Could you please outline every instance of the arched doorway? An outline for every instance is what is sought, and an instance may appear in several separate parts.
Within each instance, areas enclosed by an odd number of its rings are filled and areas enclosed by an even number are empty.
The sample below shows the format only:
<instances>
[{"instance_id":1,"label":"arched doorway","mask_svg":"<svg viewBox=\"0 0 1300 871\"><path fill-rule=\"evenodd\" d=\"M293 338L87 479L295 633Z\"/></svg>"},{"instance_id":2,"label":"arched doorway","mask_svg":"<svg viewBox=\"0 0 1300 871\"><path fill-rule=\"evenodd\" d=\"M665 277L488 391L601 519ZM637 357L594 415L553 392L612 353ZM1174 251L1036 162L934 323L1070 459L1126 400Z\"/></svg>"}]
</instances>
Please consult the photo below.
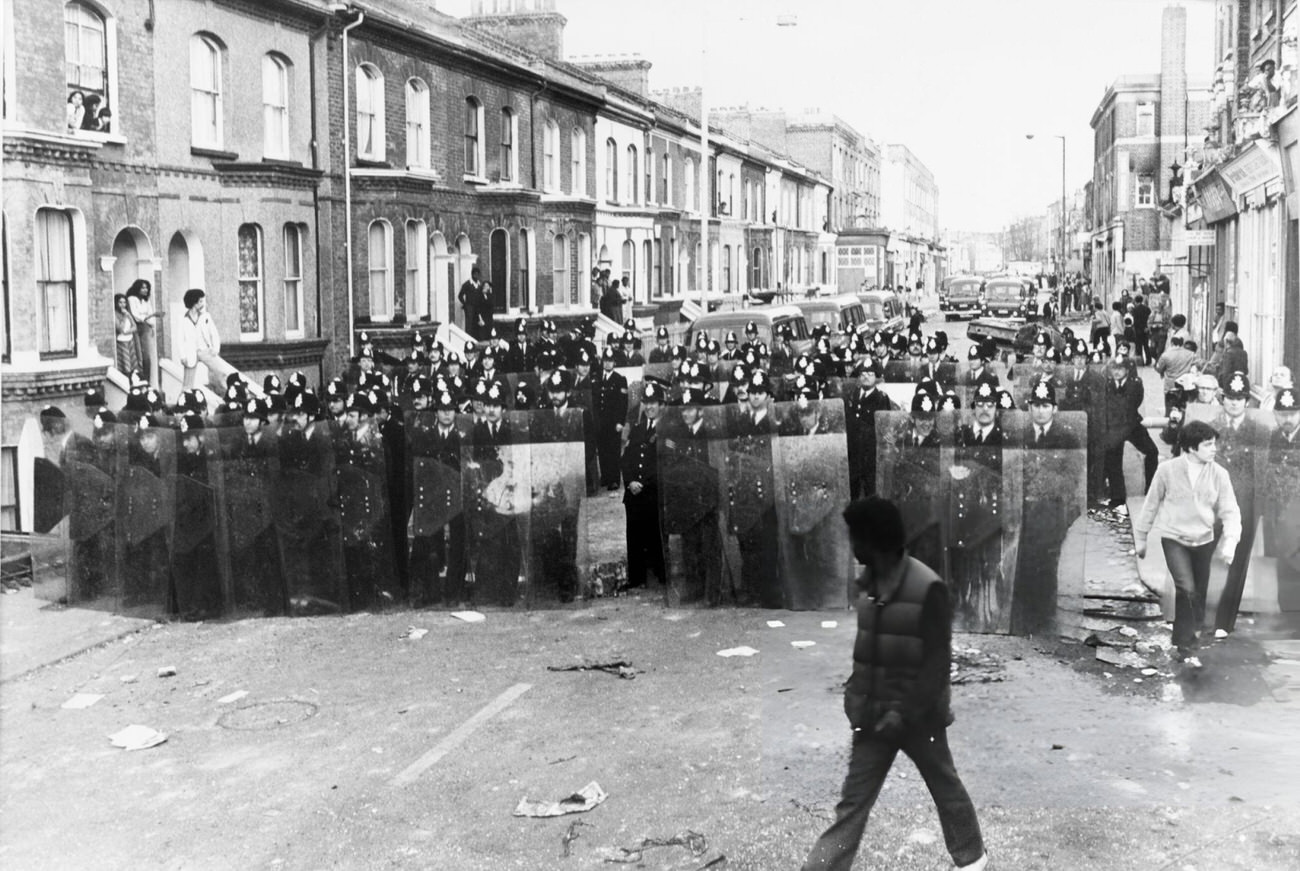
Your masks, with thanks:
<instances>
[{"instance_id":1,"label":"arched doorway","mask_svg":"<svg viewBox=\"0 0 1300 871\"><path fill-rule=\"evenodd\" d=\"M492 301L495 312L504 312L507 306L510 282L509 263L509 244L507 230L498 227L490 233L489 244L490 282L492 286Z\"/></svg>"},{"instance_id":2,"label":"arched doorway","mask_svg":"<svg viewBox=\"0 0 1300 871\"><path fill-rule=\"evenodd\" d=\"M124 293L137 278L144 278L152 284L154 280L154 254L151 242L144 232L134 227L126 227L119 232L114 241L113 248L113 293Z\"/></svg>"},{"instance_id":3,"label":"arched doorway","mask_svg":"<svg viewBox=\"0 0 1300 871\"><path fill-rule=\"evenodd\" d=\"M630 240L625 240L622 246L621 285L624 295L630 298L635 296L635 262L636 252L635 243Z\"/></svg>"},{"instance_id":4,"label":"arched doorway","mask_svg":"<svg viewBox=\"0 0 1300 871\"><path fill-rule=\"evenodd\" d=\"M454 309L453 303L455 290L458 286L456 279L456 268L445 238L441 232L435 231L429 237L430 282L430 315L432 320L441 323L449 323Z\"/></svg>"}]
</instances>

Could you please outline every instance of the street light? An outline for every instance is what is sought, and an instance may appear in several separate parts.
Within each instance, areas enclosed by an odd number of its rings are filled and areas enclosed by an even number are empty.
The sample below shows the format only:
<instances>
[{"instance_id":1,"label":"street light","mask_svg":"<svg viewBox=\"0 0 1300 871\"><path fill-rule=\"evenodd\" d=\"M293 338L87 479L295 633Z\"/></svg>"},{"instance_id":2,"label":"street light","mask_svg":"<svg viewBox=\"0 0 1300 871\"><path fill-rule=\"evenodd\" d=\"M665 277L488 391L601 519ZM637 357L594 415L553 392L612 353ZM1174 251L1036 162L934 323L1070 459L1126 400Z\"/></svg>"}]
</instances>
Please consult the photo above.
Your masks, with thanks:
<instances>
[{"instance_id":1,"label":"street light","mask_svg":"<svg viewBox=\"0 0 1300 871\"><path fill-rule=\"evenodd\" d=\"M1058 295L1061 291L1061 285L1064 274L1064 265L1066 253L1066 176L1066 136L1058 134L1049 134L1060 140L1061 144L1061 216L1059 237L1060 241L1060 251L1057 264L1058 288ZM1026 139L1030 140L1034 139L1036 134L1027 132Z\"/></svg>"},{"instance_id":2,"label":"street light","mask_svg":"<svg viewBox=\"0 0 1300 871\"><path fill-rule=\"evenodd\" d=\"M708 108L706 86L708 58L709 17L706 10L702 12L701 17L702 31L701 35L700 120L700 142L699 181L697 187L700 200L700 254L698 264L700 289L700 306L702 315L708 312L707 287L710 275L707 266L710 262L709 241L709 216L718 193L710 190L712 181L708 163ZM789 28L797 26L797 16L783 13L776 18L777 27ZM746 16L739 16L734 19L740 21L746 20Z\"/></svg>"}]
</instances>

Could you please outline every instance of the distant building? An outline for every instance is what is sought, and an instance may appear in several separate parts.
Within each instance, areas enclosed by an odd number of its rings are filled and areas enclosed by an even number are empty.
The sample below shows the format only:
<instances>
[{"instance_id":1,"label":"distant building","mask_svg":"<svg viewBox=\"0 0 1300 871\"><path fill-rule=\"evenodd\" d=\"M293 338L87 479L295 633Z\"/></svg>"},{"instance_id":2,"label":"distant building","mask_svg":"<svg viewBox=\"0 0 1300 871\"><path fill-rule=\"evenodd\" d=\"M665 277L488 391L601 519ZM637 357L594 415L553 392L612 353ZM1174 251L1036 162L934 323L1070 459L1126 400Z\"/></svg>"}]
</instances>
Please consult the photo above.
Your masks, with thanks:
<instances>
[{"instance_id":1,"label":"distant building","mask_svg":"<svg viewBox=\"0 0 1300 871\"><path fill-rule=\"evenodd\" d=\"M1175 165L1184 163L1188 141L1199 136L1209 116L1209 88L1188 85L1185 65L1187 13L1183 7L1171 6L1164 10L1162 20L1160 74L1123 75L1109 85L1090 121L1094 136L1093 196L1091 202L1091 276L1096 293L1107 299L1160 269L1172 267L1174 226L1172 203Z\"/></svg>"},{"instance_id":2,"label":"distant building","mask_svg":"<svg viewBox=\"0 0 1300 871\"><path fill-rule=\"evenodd\" d=\"M932 292L944 275L941 267L942 249L939 243L938 205L939 191L931 170L904 144L890 144L883 147L881 195L881 226L891 232L887 253L893 284L902 284L915 288L919 281L922 291Z\"/></svg>"}]
</instances>

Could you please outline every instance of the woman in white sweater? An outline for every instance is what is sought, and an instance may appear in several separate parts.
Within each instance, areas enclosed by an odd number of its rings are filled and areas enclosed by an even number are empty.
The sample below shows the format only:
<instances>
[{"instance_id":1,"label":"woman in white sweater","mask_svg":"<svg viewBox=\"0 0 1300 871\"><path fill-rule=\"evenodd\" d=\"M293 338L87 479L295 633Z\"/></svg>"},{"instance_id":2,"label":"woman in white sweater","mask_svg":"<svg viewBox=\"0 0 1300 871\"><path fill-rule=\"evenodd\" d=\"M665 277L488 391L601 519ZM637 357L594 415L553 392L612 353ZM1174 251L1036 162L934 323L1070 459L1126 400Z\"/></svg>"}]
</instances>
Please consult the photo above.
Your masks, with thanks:
<instances>
[{"instance_id":1,"label":"woman in white sweater","mask_svg":"<svg viewBox=\"0 0 1300 871\"><path fill-rule=\"evenodd\" d=\"M1218 432L1207 423L1196 421L1185 425L1180 432L1181 455L1159 465L1140 513L1133 525L1138 558L1146 557L1148 533L1159 520L1162 548L1175 585L1175 612L1173 642L1180 660L1195 668L1202 665L1195 654L1203 622L1211 561L1217 544L1221 559L1230 562L1241 535L1241 516L1227 470L1215 462Z\"/></svg>"}]
</instances>

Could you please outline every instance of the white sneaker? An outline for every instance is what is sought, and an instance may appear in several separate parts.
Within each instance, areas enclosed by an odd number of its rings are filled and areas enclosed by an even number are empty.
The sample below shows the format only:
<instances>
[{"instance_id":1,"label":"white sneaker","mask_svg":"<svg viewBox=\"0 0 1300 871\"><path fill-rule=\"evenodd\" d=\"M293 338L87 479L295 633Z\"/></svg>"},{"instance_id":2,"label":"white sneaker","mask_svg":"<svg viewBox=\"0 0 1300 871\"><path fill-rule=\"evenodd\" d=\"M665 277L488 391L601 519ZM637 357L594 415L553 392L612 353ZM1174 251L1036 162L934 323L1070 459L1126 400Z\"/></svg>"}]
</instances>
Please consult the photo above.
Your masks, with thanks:
<instances>
[{"instance_id":1,"label":"white sneaker","mask_svg":"<svg viewBox=\"0 0 1300 871\"><path fill-rule=\"evenodd\" d=\"M987 867L990 860L987 853L975 862L965 866L959 866L957 871L984 871Z\"/></svg>"},{"instance_id":2,"label":"white sneaker","mask_svg":"<svg viewBox=\"0 0 1300 871\"><path fill-rule=\"evenodd\" d=\"M1202 663L1197 656L1189 656L1184 659L1183 664L1188 667L1198 669L1203 667Z\"/></svg>"},{"instance_id":3,"label":"white sneaker","mask_svg":"<svg viewBox=\"0 0 1300 871\"><path fill-rule=\"evenodd\" d=\"M1123 517L1128 517L1130 512L1127 505L1119 505L1114 509L1116 514Z\"/></svg>"},{"instance_id":4,"label":"white sneaker","mask_svg":"<svg viewBox=\"0 0 1300 871\"><path fill-rule=\"evenodd\" d=\"M1229 634L1227 630L1221 629L1216 629L1214 635L1215 639L1222 639L1227 638Z\"/></svg>"}]
</instances>

